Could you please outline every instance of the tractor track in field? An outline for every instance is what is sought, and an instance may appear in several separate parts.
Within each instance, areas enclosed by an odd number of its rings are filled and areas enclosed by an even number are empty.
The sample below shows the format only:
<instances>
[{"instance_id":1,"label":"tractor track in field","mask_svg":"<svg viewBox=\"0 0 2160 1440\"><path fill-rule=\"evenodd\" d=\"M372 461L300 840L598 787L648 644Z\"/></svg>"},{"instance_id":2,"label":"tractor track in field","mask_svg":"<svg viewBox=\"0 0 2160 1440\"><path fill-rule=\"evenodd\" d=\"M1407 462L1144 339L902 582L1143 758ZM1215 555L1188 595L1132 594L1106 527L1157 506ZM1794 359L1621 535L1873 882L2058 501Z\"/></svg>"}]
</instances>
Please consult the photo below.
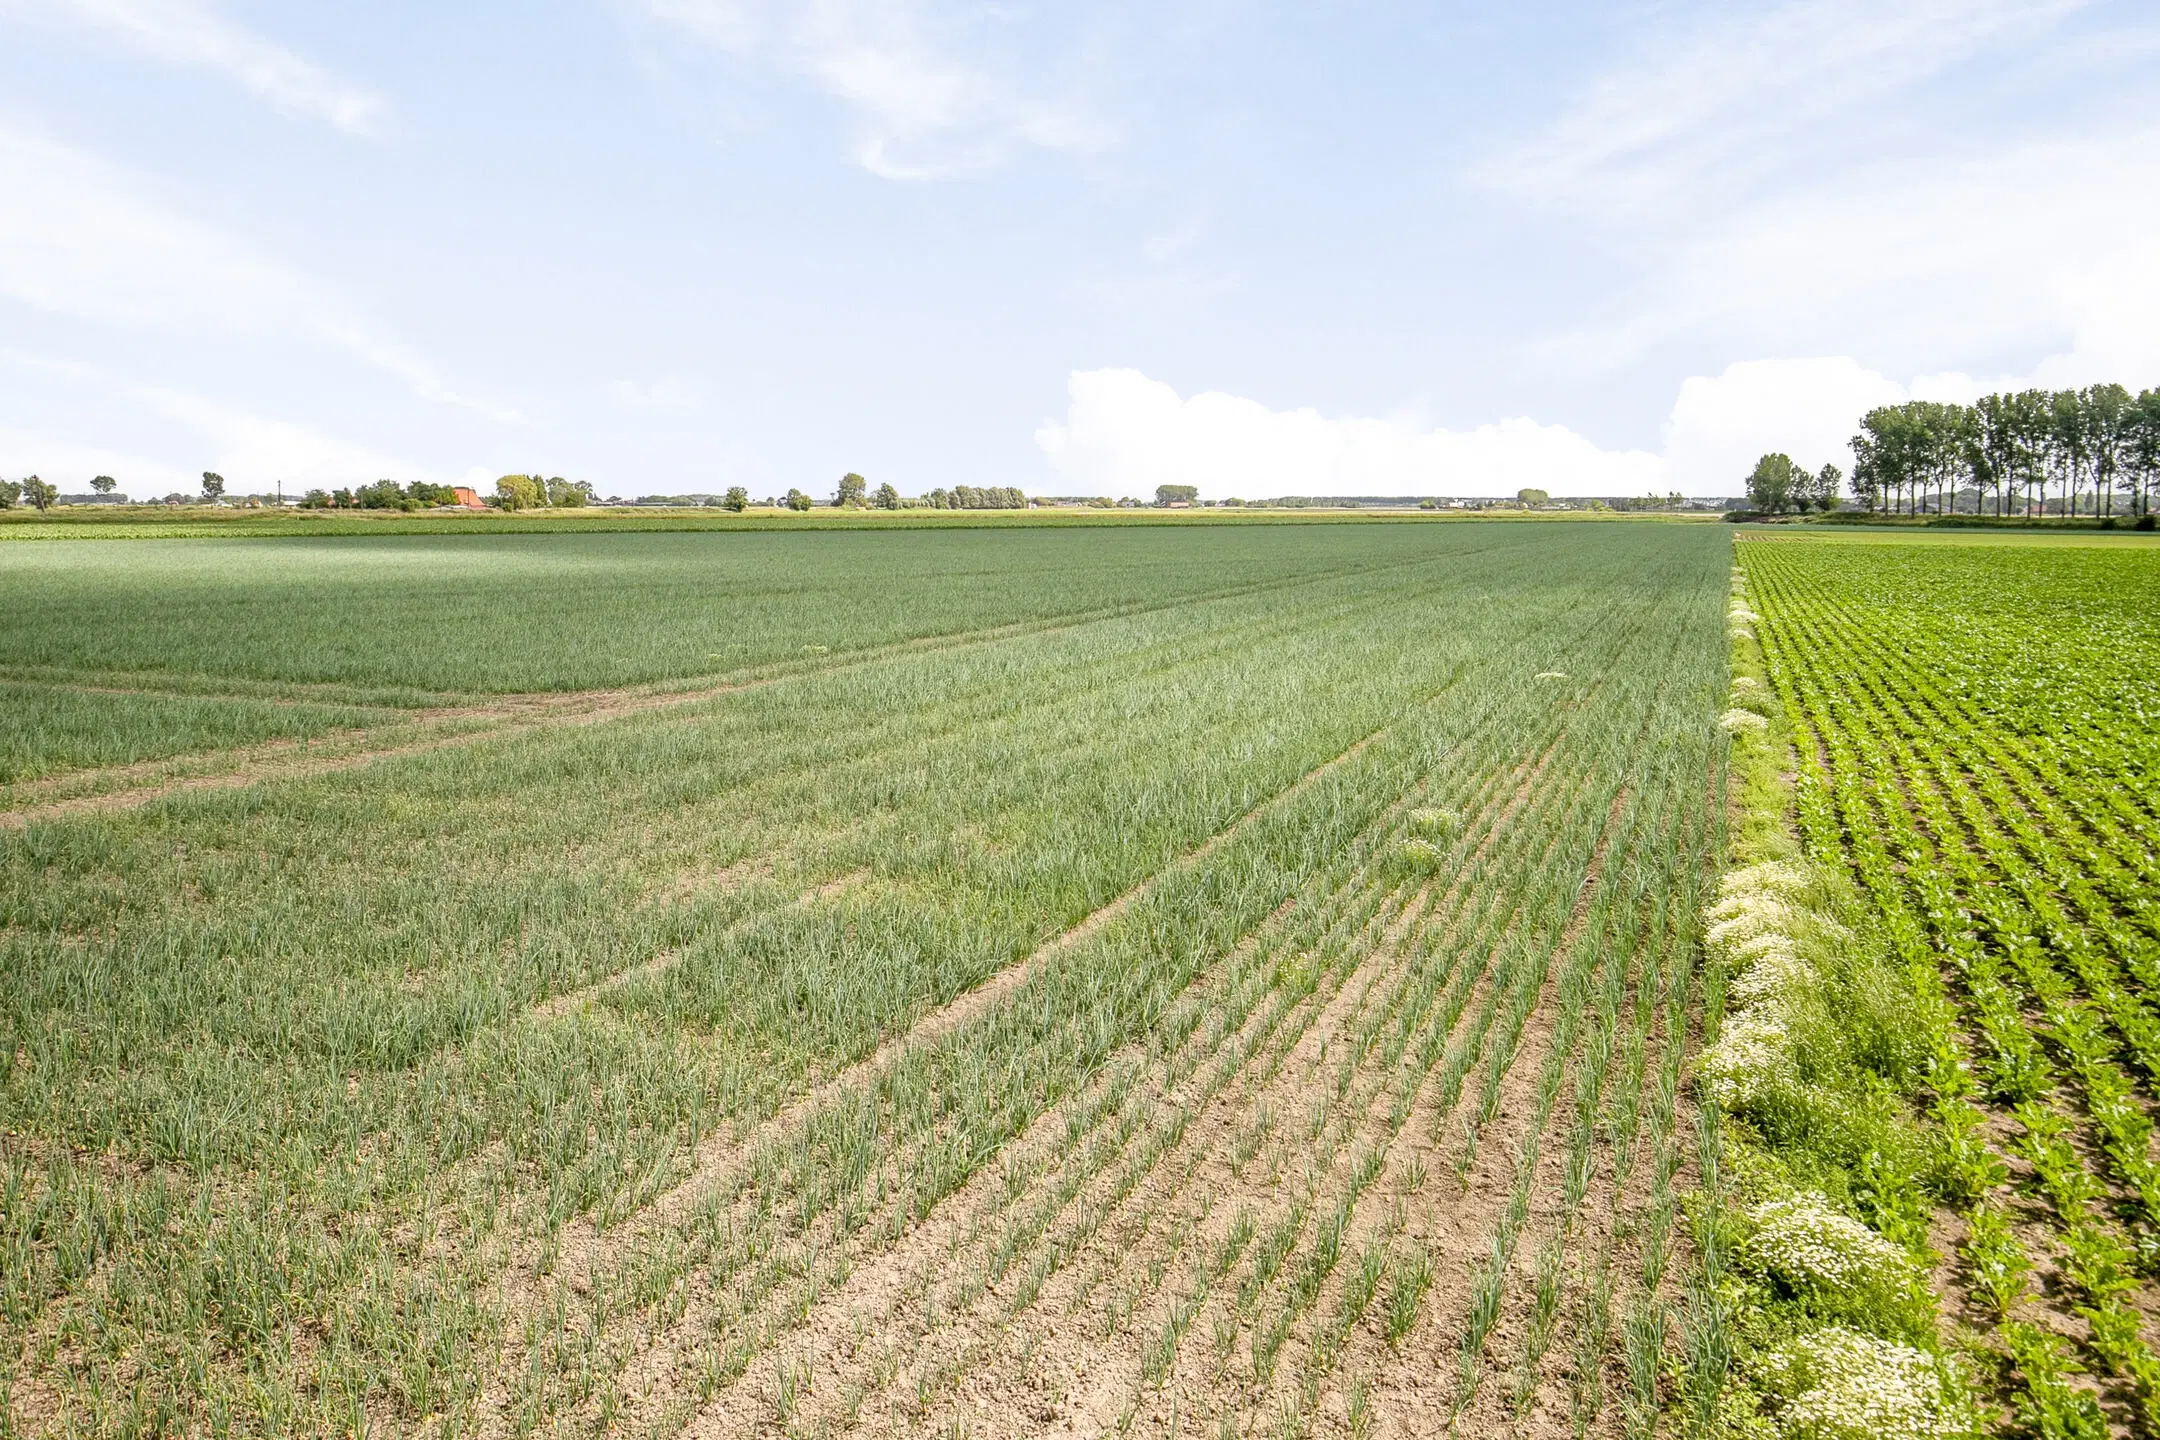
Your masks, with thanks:
<instances>
[{"instance_id":1,"label":"tractor track in field","mask_svg":"<svg viewBox=\"0 0 2160 1440\"><path fill-rule=\"evenodd\" d=\"M1140 1264L1139 1254L1163 1243L1153 1229L1186 1227L1185 1261L1215 1245L1239 1194L1274 1213L1275 1185L1240 1179L1228 1156L1242 1117L1259 1110L1291 1112L1316 1083L1328 1049L1389 984L1401 945L1440 908L1460 898L1461 871L1437 898L1432 884L1395 892L1362 927L1373 932L1356 961L1272 1019L1258 1006L1214 1050L1242 1055L1234 1075L1196 1090L1207 1059L1157 1098L1168 1114L1191 1114L1191 1123L1128 1193L1103 1175L1066 1205L1067 1212L1098 1204L1083 1197L1109 1187L1115 1200L1099 1234L1081 1244L1095 1278L1064 1270L1027 1314L1001 1322L982 1314L949 1321L923 1316L912 1292L940 1269L940 1254L960 1232L964 1214L919 1229L818 1298L806 1336L828 1362L862 1375L861 1337L872 1326L882 1346L896 1324L935 1353L913 1355L906 1367L919 1377L967 1370L972 1423L989 1423L993 1434L1039 1429L1062 1417L1060 1432L1094 1433L1115 1426L1118 1400L1135 1385L1141 1364L1133 1322L1101 1344L1074 1338L1091 1321L1080 1313L1050 1322L1049 1312ZM1532 796L1563 737L1557 735L1515 767L1500 790L1480 806L1482 833L1465 871L1491 851ZM773 1405L748 1378L690 1416L687 1434L700 1437L756 1434ZM1088 1398L1063 1402L1040 1390L1039 1369L1046 1360L1069 1377L1090 1377ZM1046 1145L1058 1122L1054 1113L1039 1118L1015 1149ZM970 1182L975 1197L996 1189L1001 1177L989 1173ZM1173 1300L1166 1280L1147 1309L1150 1316ZM1121 1242L1116 1233L1137 1209L1140 1231ZM1264 1018L1267 1039L1258 1053L1248 1050ZM1359 875L1338 886L1337 897L1361 890ZM1437 943L1445 948L1463 917L1458 913ZM1147 1218L1158 1205L1171 1208L1160 1228ZM1198 1181L1199 1198L1183 1197L1188 1181ZM980 1303L997 1307L995 1290ZM1332 1168L1348 1162L1345 1147Z\"/></svg>"},{"instance_id":2,"label":"tractor track in field","mask_svg":"<svg viewBox=\"0 0 2160 1440\"><path fill-rule=\"evenodd\" d=\"M863 884L872 875L868 869L857 869L819 884L774 909L752 913L710 935L703 935L573 990L566 991L536 1003L523 1013L528 1019L547 1019L559 1017L591 1005L614 991L640 981L656 979L674 968L699 943L726 935L760 921L801 910L817 902L836 898Z\"/></svg>"},{"instance_id":3,"label":"tractor track in field","mask_svg":"<svg viewBox=\"0 0 2160 1440\"><path fill-rule=\"evenodd\" d=\"M605 1235L583 1218L565 1229L550 1277L512 1274L505 1286L505 1339L512 1342L525 1319L541 1313L554 1293L588 1291L596 1272L652 1231L662 1229L705 1199L741 1182L760 1149L800 1126L823 1107L886 1073L901 1057L945 1037L986 1014L1018 990L1046 964L1114 922L1170 874L1205 859L1290 796L1349 763L1392 730L1396 721L1381 725L1264 798L1197 845L1179 855L1011 965L916 1020L907 1030L882 1042L871 1054L835 1073L744 1132L710 1139L693 1150L689 1175L646 1205L630 1222ZM482 1430L499 1430L503 1421L499 1382L481 1402ZM1426 698L1427 704L1454 684L1452 679ZM512 1271L532 1269L530 1261Z\"/></svg>"},{"instance_id":4,"label":"tractor track in field","mask_svg":"<svg viewBox=\"0 0 2160 1440\"><path fill-rule=\"evenodd\" d=\"M1375 1420L1398 1435L1446 1434L1456 1406L1456 1376L1444 1363L1465 1322L1486 1244L1506 1212L1514 1171L1530 1133L1538 1076L1551 1054L1557 1018L1552 1000L1568 955L1582 942L1592 901L1599 890L1618 815L1629 793L1624 784L1615 796L1523 1026L1506 1064L1492 1120L1479 1129L1475 1159L1466 1173L1443 1161L1460 1155L1469 1136L1461 1127L1446 1127L1444 1139L1426 1141L1444 1126L1449 1116L1422 1087L1374 1191L1398 1191L1410 1162L1430 1164L1429 1186L1454 1191L1443 1204L1406 1208L1400 1239L1431 1254L1460 1258L1455 1265L1435 1266L1432 1285L1414 1328L1393 1351L1354 1331L1340 1363L1360 1367ZM1361 1243L1375 1238L1377 1219L1361 1215L1356 1234ZM1281 1367L1288 1373L1307 1347L1286 1354ZM1476 1103L1467 1087L1451 1109ZM1490 972L1480 980L1480 991L1499 981ZM1351 1253L1351 1236L1344 1236L1344 1254Z\"/></svg>"},{"instance_id":5,"label":"tractor track in field","mask_svg":"<svg viewBox=\"0 0 2160 1440\"><path fill-rule=\"evenodd\" d=\"M1158 603L1137 604L908 639L841 653L825 663L778 662L727 678L681 679L578 691L513 693L482 700L396 711L405 718L379 727L342 729L319 736L269 741L232 750L194 752L112 766L86 768L23 783L6 791L17 803L0 812L0 830L21 830L42 822L136 809L178 796L326 775L549 726L583 726L684 707L798 680L831 676L900 656L931 654L1018 639L1053 635L1125 618L1414 567L1425 561L1409 560L1228 587ZM366 742L385 731L427 726L462 726L447 733L374 745ZM174 774L205 763L223 767L206 774ZM204 698L258 699L262 696L216 696ZM109 693L130 693L127 687L112 686Z\"/></svg>"},{"instance_id":6,"label":"tractor track in field","mask_svg":"<svg viewBox=\"0 0 2160 1440\"><path fill-rule=\"evenodd\" d=\"M1173 1057L1148 1062L1141 1088L1164 1113L1191 1113L1183 1134L1103 1220L1105 1231L1125 1223L1129 1210L1167 1203L1190 1209L1178 1194L1196 1176L1208 1188L1232 1183L1226 1157L1241 1118L1256 1104L1286 1107L1348 1015L1364 1006L1385 978L1386 961L1434 903L1431 883L1395 893L1362 928L1379 930L1363 958L1282 1011L1255 1004L1231 1032L1211 1042L1175 1085L1155 1073ZM955 1267L955 1251L1005 1182L1002 1175L986 1168L940 1210L940 1217L850 1271L838 1287L823 1294L787 1348L792 1355L807 1348L829 1394L842 1373L868 1379L901 1331L913 1346L906 1367L918 1374L951 1370L953 1349L992 1364L1006 1378L987 1382L1001 1425L1040 1426L1066 1407L1052 1406L1010 1371L1012 1333L1041 1330L1015 1315L1004 1323L983 1312L1006 1304L994 1286L965 1315L944 1319L924 1312L923 1287ZM685 1434L703 1439L759 1433L773 1401L747 1376L690 1416ZM1530 779L1551 755L1550 750L1516 768L1507 798L1482 810L1489 822L1477 852L1486 852L1531 791ZM1010 1147L1018 1155L1062 1153L1062 1106L1043 1112ZM1128 1345L1082 1345L1097 1377L1115 1392L1138 1364ZM1113 1167L1095 1176L1059 1213L1086 1212L1118 1189ZM1156 1243L1144 1230L1126 1243L1097 1236L1079 1252L1099 1258L1106 1244L1121 1266L1134 1264L1131 1247ZM1238 1057L1235 1073L1209 1088L1205 1074L1224 1056ZM1322 898L1321 907L1360 890L1355 874ZM1241 948L1282 921L1297 902L1293 896ZM1061 1296L1080 1280L1061 1268L1050 1290ZM1073 1343L1058 1340L1061 1324L1047 1337L1050 1350L1071 1351ZM1220 1241L1211 1233L1194 1236L1188 1254ZM1202 990L1233 957L1193 981ZM978 1373L967 1388L985 1400L985 1381ZM1056 1296L1047 1292L1029 1311L1039 1314ZM1407 796L1389 808L1396 818L1411 802ZM1041 1242L1061 1251L1070 1243L1046 1237ZM1208 1206L1218 1221L1229 1207ZM1032 1359L1048 1358L1038 1343Z\"/></svg>"}]
</instances>

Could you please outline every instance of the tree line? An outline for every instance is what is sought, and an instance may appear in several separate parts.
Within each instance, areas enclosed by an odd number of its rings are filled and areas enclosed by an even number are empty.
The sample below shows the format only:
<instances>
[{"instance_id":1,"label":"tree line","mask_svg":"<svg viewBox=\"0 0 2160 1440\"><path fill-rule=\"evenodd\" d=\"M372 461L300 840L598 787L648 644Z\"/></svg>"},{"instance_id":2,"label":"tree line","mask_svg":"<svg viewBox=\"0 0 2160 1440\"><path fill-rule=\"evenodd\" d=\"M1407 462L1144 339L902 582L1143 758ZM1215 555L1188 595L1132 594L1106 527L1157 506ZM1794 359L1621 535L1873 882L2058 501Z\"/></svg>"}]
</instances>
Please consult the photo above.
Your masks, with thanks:
<instances>
[{"instance_id":1,"label":"tree line","mask_svg":"<svg viewBox=\"0 0 2160 1440\"><path fill-rule=\"evenodd\" d=\"M2129 515L2146 516L2160 479L2160 388L2133 395L2120 384L2099 384L2081 389L2052 391L2037 389L1988 395L1969 405L1918 400L1868 411L1851 443L1855 462L1850 488L1864 507L1891 513L1942 513L1956 508L1967 491L1975 514L1988 502L1994 513L2056 514L2114 516L2119 499Z\"/></svg>"}]
</instances>

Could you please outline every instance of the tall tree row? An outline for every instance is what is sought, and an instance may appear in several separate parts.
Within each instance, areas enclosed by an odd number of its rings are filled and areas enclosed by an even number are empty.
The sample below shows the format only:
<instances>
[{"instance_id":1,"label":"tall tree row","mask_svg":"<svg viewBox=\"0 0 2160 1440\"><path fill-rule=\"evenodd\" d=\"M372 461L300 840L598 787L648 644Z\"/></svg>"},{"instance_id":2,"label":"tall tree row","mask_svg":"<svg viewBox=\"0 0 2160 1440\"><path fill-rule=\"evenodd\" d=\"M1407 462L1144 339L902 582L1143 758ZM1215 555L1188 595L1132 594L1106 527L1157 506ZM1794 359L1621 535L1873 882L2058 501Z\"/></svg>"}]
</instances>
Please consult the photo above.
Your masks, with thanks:
<instances>
[{"instance_id":1,"label":"tall tree row","mask_svg":"<svg viewBox=\"0 0 2160 1440\"><path fill-rule=\"evenodd\" d=\"M1963 508L2000 514L2147 514L2160 483L2160 388L2133 395L2116 383L2077 390L2033 390L1985 396L1970 406L1919 400L1869 411L1852 441L1855 464L1850 487L1867 508L1893 513L1940 513Z\"/></svg>"}]
</instances>

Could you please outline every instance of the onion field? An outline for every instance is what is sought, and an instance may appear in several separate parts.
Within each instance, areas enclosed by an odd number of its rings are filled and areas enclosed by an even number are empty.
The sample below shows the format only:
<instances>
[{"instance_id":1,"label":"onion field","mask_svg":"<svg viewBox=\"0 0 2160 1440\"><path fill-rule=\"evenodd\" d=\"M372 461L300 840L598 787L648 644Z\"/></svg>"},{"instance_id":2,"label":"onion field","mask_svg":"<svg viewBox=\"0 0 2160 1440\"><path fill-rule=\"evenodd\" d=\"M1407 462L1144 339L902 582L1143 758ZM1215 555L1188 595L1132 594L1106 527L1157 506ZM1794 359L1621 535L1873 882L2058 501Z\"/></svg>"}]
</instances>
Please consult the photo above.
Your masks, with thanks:
<instances>
[{"instance_id":1,"label":"onion field","mask_svg":"<svg viewBox=\"0 0 2160 1440\"><path fill-rule=\"evenodd\" d=\"M1782 856L1772 835L1708 917L1723 1030L1697 1071L1707 1103L1702 1131L1725 1163L1697 1238L1709 1279L1750 1286L1738 1371L1764 1389L1786 1434L1806 1409L1817 1434L2009 1433L2059 1439L2153 1432L2160 1423L2160 1168L2153 1123L2160 1087L2160 553L2149 546L1771 534L1738 543L1733 632L1741 664L1728 725L1741 739L1738 767L1788 768L1768 807L1801 843ZM1774 1391L1812 1366L1814 1389L1780 1409ZM1699 1329L1735 1350L1710 1302Z\"/></svg>"},{"instance_id":2,"label":"onion field","mask_svg":"<svg viewBox=\"0 0 2160 1440\"><path fill-rule=\"evenodd\" d=\"M764 534L64 541L0 549L0 679L10 696L0 816L0 1376L10 1434L752 1436L1647 1434L1674 1423L1698 1131L1687 1068L1705 995L1697 916L1727 854L1728 534L1711 525L1405 524ZM2149 1230L2105 1199L2139 1194L2098 1114L2147 1094L2139 947L2112 887L2150 883L2146 806L2076 740L2010 746L1975 789L1942 746L2006 742L1924 724L1951 675L1904 648L1833 696L1815 658L1843 632L1804 561L1760 546L1774 657L1795 713L1851 718L1806 764L1804 815L1822 844L1906 818L1853 858L1931 956L1939 927L1907 852L1930 846L1954 895L2015 858L2032 892L2000 886L2001 923L2034 940L1957 990L1976 1097L2008 1157L2070 1155L2083 1201L2020 1199L2016 1222L2037 1262L2060 1267L2081 1222L2133 1255ZM1989 1005L2048 1016L2025 1058L1987 1045ZM1865 756L1912 754L1911 790L1882 791ZM2030 1141L2005 1130L2002 1085L2023 1085ZM2069 885L2088 850L2120 866Z\"/></svg>"}]
</instances>

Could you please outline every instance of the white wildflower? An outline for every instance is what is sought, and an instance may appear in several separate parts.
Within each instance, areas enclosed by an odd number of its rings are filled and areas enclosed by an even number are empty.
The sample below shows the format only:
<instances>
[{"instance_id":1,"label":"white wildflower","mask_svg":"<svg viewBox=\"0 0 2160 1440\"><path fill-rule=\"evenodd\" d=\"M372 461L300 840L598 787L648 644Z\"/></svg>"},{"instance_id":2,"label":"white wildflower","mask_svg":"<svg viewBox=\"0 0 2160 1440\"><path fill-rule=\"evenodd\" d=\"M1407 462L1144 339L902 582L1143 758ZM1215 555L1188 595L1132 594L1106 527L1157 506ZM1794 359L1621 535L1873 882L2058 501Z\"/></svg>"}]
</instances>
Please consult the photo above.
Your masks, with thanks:
<instances>
[{"instance_id":1,"label":"white wildflower","mask_svg":"<svg viewBox=\"0 0 2160 1440\"><path fill-rule=\"evenodd\" d=\"M1791 872L1769 867L1755 867L1766 873L1736 872L1736 876L1746 877L1737 881L1732 876L1720 885L1720 897L1705 913L1705 918L1713 925L1744 914L1759 913L1776 917L1782 923L1793 914L1784 901L1802 886L1804 880Z\"/></svg>"},{"instance_id":2,"label":"white wildflower","mask_svg":"<svg viewBox=\"0 0 2160 1440\"><path fill-rule=\"evenodd\" d=\"M1762 618L1742 601L1736 599L1728 611L1728 621L1741 624L1753 624Z\"/></svg>"},{"instance_id":3,"label":"white wildflower","mask_svg":"<svg viewBox=\"0 0 2160 1440\"><path fill-rule=\"evenodd\" d=\"M1796 1287L1809 1285L1846 1288L1907 1274L1911 1263L1905 1251L1861 1222L1832 1209L1820 1194L1803 1194L1757 1207L1748 1214L1756 1228L1742 1249L1742 1258L1751 1268L1774 1276Z\"/></svg>"},{"instance_id":4,"label":"white wildflower","mask_svg":"<svg viewBox=\"0 0 2160 1440\"><path fill-rule=\"evenodd\" d=\"M1787 949L1767 953L1733 981L1728 990L1728 1006L1735 1010L1748 1010L1768 1005L1784 1005L1806 990L1813 980L1813 972L1798 955Z\"/></svg>"},{"instance_id":5,"label":"white wildflower","mask_svg":"<svg viewBox=\"0 0 2160 1440\"><path fill-rule=\"evenodd\" d=\"M1721 880L1719 892L1721 902L1737 896L1763 894L1789 895L1803 888L1808 881L1803 874L1789 866L1778 862L1764 862L1727 873Z\"/></svg>"},{"instance_id":6,"label":"white wildflower","mask_svg":"<svg viewBox=\"0 0 2160 1440\"><path fill-rule=\"evenodd\" d=\"M1454 834L1461 828L1461 816L1454 810L1442 807L1412 809L1407 816L1411 833L1421 836L1444 837Z\"/></svg>"},{"instance_id":7,"label":"white wildflower","mask_svg":"<svg viewBox=\"0 0 2160 1440\"><path fill-rule=\"evenodd\" d=\"M1440 868L1446 860L1446 851L1424 839L1410 838L1403 841L1399 849L1401 860L1414 869L1433 870Z\"/></svg>"},{"instance_id":8,"label":"white wildflower","mask_svg":"<svg viewBox=\"0 0 2160 1440\"><path fill-rule=\"evenodd\" d=\"M1696 1063L1696 1080L1712 1100L1725 1109L1743 1109L1798 1076L1791 1054L1791 1040L1782 1022L1768 1015L1741 1015L1724 1024L1717 1042L1703 1051Z\"/></svg>"},{"instance_id":9,"label":"white wildflower","mask_svg":"<svg viewBox=\"0 0 2160 1440\"><path fill-rule=\"evenodd\" d=\"M1720 948L1735 968L1744 969L1770 958L1794 957L1795 953L1792 938L1781 932L1771 931Z\"/></svg>"},{"instance_id":10,"label":"white wildflower","mask_svg":"<svg viewBox=\"0 0 2160 1440\"><path fill-rule=\"evenodd\" d=\"M1735 692L1753 695L1766 695L1771 692L1765 682L1754 676L1742 675L1733 678L1732 687Z\"/></svg>"},{"instance_id":11,"label":"white wildflower","mask_svg":"<svg viewBox=\"0 0 2160 1440\"><path fill-rule=\"evenodd\" d=\"M1719 726L1729 734L1737 734L1743 732L1760 732L1767 728L1768 722L1765 717L1754 712L1735 707L1727 710L1718 719Z\"/></svg>"},{"instance_id":12,"label":"white wildflower","mask_svg":"<svg viewBox=\"0 0 2160 1440\"><path fill-rule=\"evenodd\" d=\"M1792 1397L1779 1416L1779 1434L1789 1440L1944 1440L1967 1432L1971 1422L1932 1356L1918 1349L1833 1326L1791 1342L1773 1358L1771 1368L1780 1389Z\"/></svg>"},{"instance_id":13,"label":"white wildflower","mask_svg":"<svg viewBox=\"0 0 2160 1440\"><path fill-rule=\"evenodd\" d=\"M1724 949L1769 933L1788 934L1795 914L1784 902L1772 897L1758 895L1735 898L1732 909L1720 915L1714 912L1713 921L1704 938L1711 945Z\"/></svg>"}]
</instances>

